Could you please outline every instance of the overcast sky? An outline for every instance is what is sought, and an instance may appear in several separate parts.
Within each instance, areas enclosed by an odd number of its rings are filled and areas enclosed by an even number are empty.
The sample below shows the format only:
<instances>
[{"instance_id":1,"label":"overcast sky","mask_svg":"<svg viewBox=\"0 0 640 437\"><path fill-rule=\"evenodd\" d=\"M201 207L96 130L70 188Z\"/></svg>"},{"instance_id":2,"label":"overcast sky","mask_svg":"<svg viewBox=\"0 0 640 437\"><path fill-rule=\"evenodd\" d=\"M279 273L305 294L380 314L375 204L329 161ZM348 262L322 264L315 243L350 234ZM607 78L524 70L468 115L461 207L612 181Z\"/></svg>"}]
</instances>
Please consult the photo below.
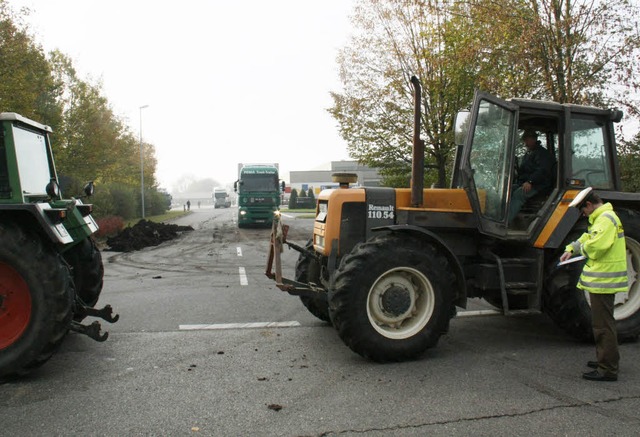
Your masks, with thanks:
<instances>
[{"instance_id":1,"label":"overcast sky","mask_svg":"<svg viewBox=\"0 0 640 437\"><path fill-rule=\"evenodd\" d=\"M327 169L331 160L349 159L345 143L338 134L335 120L325 111L333 104L328 92L340 90L336 60L338 50L348 42L353 0L181 0L8 0L14 10L26 5L32 11L27 19L38 42L48 51L56 48L71 57L82 79L102 80L104 93L113 106L114 112L123 118L137 136L140 129L140 106L149 105L142 112L142 137L155 146L158 163L156 175L162 187L172 189L176 181L185 175L214 179L223 184L235 181L238 162L278 162L285 180L291 170Z\"/></svg>"}]
</instances>

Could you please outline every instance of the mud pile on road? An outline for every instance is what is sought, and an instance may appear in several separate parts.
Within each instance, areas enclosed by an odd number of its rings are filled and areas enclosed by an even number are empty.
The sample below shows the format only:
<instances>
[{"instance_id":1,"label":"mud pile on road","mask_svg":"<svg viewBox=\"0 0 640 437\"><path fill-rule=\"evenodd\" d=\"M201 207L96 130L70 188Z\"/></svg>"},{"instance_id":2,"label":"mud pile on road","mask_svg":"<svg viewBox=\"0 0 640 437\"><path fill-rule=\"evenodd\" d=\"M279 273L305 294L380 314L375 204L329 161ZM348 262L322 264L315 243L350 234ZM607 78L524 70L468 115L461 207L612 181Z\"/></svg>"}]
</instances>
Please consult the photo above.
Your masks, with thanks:
<instances>
[{"instance_id":1,"label":"mud pile on road","mask_svg":"<svg viewBox=\"0 0 640 437\"><path fill-rule=\"evenodd\" d=\"M120 252L129 252L142 249L151 246L156 246L164 242L175 238L185 231L191 231L194 229L190 226L181 226L174 224L168 224L152 222L142 219L132 227L128 227L115 236L106 239L108 250Z\"/></svg>"}]
</instances>

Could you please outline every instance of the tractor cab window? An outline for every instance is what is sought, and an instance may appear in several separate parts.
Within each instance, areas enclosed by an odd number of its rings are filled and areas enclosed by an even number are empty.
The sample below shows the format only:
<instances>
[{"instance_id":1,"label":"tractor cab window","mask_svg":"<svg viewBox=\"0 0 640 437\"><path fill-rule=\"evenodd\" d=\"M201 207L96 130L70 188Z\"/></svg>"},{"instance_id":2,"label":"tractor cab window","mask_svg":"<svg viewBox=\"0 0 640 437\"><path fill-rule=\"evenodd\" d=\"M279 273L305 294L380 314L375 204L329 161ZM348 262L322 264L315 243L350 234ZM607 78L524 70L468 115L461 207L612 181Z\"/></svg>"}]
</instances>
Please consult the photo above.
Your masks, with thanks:
<instances>
[{"instance_id":1,"label":"tractor cab window","mask_svg":"<svg viewBox=\"0 0 640 437\"><path fill-rule=\"evenodd\" d=\"M608 154L607 140L605 129L606 125L591 118L583 117L585 118L573 118L571 124L571 151L572 179L580 181L582 186L589 186L599 189L614 189L614 183L611 171L611 158Z\"/></svg>"},{"instance_id":2,"label":"tractor cab window","mask_svg":"<svg viewBox=\"0 0 640 437\"><path fill-rule=\"evenodd\" d=\"M46 195L46 187L52 177L50 168L45 136L39 133L14 126L13 131L14 142L22 193L26 195Z\"/></svg>"},{"instance_id":3,"label":"tractor cab window","mask_svg":"<svg viewBox=\"0 0 640 437\"><path fill-rule=\"evenodd\" d=\"M479 108L478 119L474 128L471 152L469 158L477 197L480 204L481 214L486 218L497 221L503 221L506 214L506 207L511 169L510 150L510 136L514 129L514 116L513 112L489 101L482 101Z\"/></svg>"}]
</instances>

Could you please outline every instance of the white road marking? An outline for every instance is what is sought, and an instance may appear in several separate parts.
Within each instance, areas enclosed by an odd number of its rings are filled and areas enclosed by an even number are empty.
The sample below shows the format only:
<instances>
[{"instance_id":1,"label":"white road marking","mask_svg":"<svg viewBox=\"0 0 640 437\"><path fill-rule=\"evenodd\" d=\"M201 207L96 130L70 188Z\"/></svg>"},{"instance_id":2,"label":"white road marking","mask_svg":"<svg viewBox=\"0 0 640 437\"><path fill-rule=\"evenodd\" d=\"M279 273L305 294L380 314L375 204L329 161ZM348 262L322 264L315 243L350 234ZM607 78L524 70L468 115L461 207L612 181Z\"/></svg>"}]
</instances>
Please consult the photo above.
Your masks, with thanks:
<instances>
[{"instance_id":1,"label":"white road marking","mask_svg":"<svg viewBox=\"0 0 640 437\"><path fill-rule=\"evenodd\" d=\"M500 311L496 310L474 310L472 311L461 311L457 313L456 317L467 317L484 316L496 315L500 315L504 314Z\"/></svg>"},{"instance_id":2,"label":"white road marking","mask_svg":"<svg viewBox=\"0 0 640 437\"><path fill-rule=\"evenodd\" d=\"M298 327L302 325L296 321L288 321L286 322L265 322L243 323L210 324L193 324L179 325L179 330L212 330L235 329L244 329L267 328L279 328Z\"/></svg>"},{"instance_id":3,"label":"white road marking","mask_svg":"<svg viewBox=\"0 0 640 437\"><path fill-rule=\"evenodd\" d=\"M245 268L243 267L239 267L240 284L244 286L248 285L248 280L246 274Z\"/></svg>"},{"instance_id":4,"label":"white road marking","mask_svg":"<svg viewBox=\"0 0 640 437\"><path fill-rule=\"evenodd\" d=\"M237 255L238 257L242 257L242 251L241 247L237 247Z\"/></svg>"}]
</instances>

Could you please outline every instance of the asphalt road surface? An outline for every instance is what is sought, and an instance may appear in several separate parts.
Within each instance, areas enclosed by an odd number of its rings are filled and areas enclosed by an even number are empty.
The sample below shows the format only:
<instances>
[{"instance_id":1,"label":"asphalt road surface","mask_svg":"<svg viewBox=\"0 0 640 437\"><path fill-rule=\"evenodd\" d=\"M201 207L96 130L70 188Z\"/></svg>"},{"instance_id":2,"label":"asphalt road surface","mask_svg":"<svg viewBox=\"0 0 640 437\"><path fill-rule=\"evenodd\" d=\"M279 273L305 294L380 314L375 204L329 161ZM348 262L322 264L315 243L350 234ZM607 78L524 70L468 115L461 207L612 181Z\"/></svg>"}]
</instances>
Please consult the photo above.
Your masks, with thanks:
<instances>
[{"instance_id":1,"label":"asphalt road surface","mask_svg":"<svg viewBox=\"0 0 640 437\"><path fill-rule=\"evenodd\" d=\"M0 436L200 436L528 436L532 435L595 436L637 436L640 423L640 355L638 343L621 344L621 366L619 382L589 382L580 378L587 360L594 359L594 346L575 342L560 332L544 315L509 318L501 316L466 316L462 313L451 322L450 332L418 361L381 365L362 359L343 344L332 327L311 315L296 298L283 293L264 275L268 245L268 229L237 229L234 209L194 208L189 216L179 219L176 223L195 227L173 241L132 253L103 252L105 263L105 286L99 305L110 303L122 317L115 325L102 324L111 336L102 344L77 334L69 335L59 352L46 364L25 379L0 385ZM302 245L310 236L313 220L284 217L291 226L290 240ZM297 253L284 249L285 275L292 277ZM480 301L471 306L474 311L488 308Z\"/></svg>"}]
</instances>

